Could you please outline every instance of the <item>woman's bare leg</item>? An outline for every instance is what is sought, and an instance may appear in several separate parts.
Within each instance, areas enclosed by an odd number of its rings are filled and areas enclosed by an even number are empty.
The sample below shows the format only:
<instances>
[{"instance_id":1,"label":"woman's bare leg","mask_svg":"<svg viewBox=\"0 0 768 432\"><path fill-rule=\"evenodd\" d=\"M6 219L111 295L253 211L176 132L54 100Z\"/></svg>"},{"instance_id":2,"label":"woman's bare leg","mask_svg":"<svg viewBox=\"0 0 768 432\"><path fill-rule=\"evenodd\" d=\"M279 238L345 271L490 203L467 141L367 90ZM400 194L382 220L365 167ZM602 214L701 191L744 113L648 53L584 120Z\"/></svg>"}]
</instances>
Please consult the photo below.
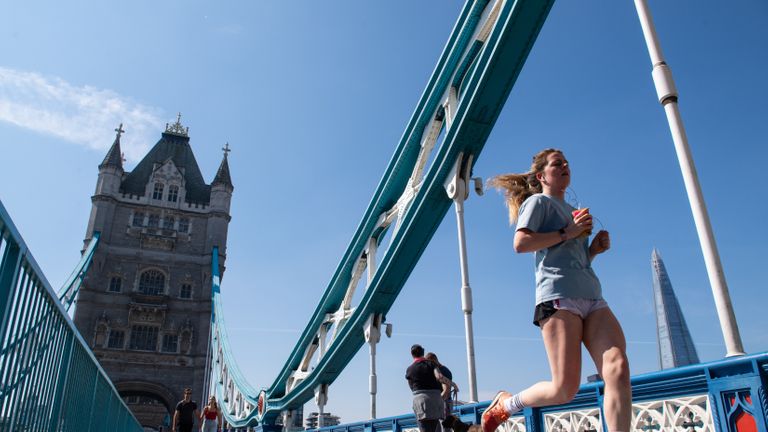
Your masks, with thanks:
<instances>
[{"instance_id":1,"label":"woman's bare leg","mask_svg":"<svg viewBox=\"0 0 768 432\"><path fill-rule=\"evenodd\" d=\"M560 310L541 322L541 329L552 377L551 381L544 381L537 383L520 393L522 401L526 406L536 407L566 403L578 392L581 370L582 319L569 311Z\"/></svg>"},{"instance_id":2,"label":"woman's bare leg","mask_svg":"<svg viewBox=\"0 0 768 432\"><path fill-rule=\"evenodd\" d=\"M632 403L629 364L626 354L626 344L624 334L618 321L609 308L605 308L592 312L584 321L583 337L584 343L595 363L598 372L601 376L605 384L603 407L605 422L610 432L620 431L625 432L630 430L632 411Z\"/></svg>"}]
</instances>

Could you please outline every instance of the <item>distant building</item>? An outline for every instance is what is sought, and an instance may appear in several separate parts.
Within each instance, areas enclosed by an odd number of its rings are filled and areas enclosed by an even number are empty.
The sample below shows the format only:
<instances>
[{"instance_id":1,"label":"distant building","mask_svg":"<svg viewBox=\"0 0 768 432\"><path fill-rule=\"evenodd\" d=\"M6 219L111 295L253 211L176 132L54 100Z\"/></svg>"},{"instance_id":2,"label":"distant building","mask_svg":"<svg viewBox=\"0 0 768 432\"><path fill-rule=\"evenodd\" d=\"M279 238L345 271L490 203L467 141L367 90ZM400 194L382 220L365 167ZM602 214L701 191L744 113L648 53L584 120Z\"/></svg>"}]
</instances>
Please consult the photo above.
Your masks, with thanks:
<instances>
[{"instance_id":1,"label":"distant building","mask_svg":"<svg viewBox=\"0 0 768 432\"><path fill-rule=\"evenodd\" d=\"M657 332L660 368L666 369L699 363L699 359L680 306L664 264L658 251L654 248L652 255L653 286L655 309L657 321Z\"/></svg>"},{"instance_id":2,"label":"distant building","mask_svg":"<svg viewBox=\"0 0 768 432\"><path fill-rule=\"evenodd\" d=\"M227 157L228 146L212 183L206 184L192 151L187 128L182 127L179 116L175 124L167 125L158 142L130 172L124 171L120 145L122 128L118 128L115 140L98 169L98 176L85 238L86 245L97 231L101 238L77 300L74 322L119 392L142 425L154 429L169 421L185 387L192 387L194 399L202 409L211 309L211 256L213 247L218 246L221 272L224 268L230 207L233 189Z\"/></svg>"},{"instance_id":3,"label":"distant building","mask_svg":"<svg viewBox=\"0 0 768 432\"><path fill-rule=\"evenodd\" d=\"M324 412L322 416L322 427L331 426L335 426L340 424L340 417L327 412ZM318 412L311 412L307 418L305 423L306 429L317 429L319 426L319 422L320 416Z\"/></svg>"}]
</instances>

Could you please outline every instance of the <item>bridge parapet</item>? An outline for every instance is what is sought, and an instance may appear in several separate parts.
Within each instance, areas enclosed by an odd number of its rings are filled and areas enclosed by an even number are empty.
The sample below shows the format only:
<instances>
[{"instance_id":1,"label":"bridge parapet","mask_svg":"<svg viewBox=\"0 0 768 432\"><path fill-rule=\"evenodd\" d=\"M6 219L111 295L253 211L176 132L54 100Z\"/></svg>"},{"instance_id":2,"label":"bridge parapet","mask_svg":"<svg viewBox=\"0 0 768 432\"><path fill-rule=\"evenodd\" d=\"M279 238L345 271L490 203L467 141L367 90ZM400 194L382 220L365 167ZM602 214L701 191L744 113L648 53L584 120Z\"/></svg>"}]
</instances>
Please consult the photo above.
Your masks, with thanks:
<instances>
[{"instance_id":1,"label":"bridge parapet","mask_svg":"<svg viewBox=\"0 0 768 432\"><path fill-rule=\"evenodd\" d=\"M633 409L632 432L711 432L720 431L739 432L768 430L768 399L765 394L768 381L768 352L634 376L632 380L633 396ZM513 417L499 427L496 432L504 432L585 431L603 432L607 430L602 422L601 413L603 390L602 381L582 385L574 399L567 404L537 408L526 408L523 413ZM323 432L402 432L419 431L413 413L399 416L351 423L317 429ZM454 414L464 422L479 424L482 413L488 407L489 401L455 407ZM405 407L410 401L403 401Z\"/></svg>"},{"instance_id":2,"label":"bridge parapet","mask_svg":"<svg viewBox=\"0 0 768 432\"><path fill-rule=\"evenodd\" d=\"M4 207L0 201L0 430L69 431L142 431L141 427L124 402L76 328L62 303L69 305L76 294L98 239L96 235L84 253L82 260L59 294L54 291L33 257Z\"/></svg>"}]
</instances>

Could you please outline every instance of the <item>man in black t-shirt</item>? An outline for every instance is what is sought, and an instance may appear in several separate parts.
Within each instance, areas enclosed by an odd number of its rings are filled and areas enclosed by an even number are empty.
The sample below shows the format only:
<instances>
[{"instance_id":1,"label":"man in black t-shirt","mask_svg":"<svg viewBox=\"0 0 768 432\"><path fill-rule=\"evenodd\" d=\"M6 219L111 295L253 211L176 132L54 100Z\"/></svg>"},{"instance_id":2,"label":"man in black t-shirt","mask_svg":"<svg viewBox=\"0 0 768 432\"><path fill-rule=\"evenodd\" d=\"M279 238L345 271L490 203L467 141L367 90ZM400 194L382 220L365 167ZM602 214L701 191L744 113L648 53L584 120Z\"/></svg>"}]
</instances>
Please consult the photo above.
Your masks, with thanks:
<instances>
[{"instance_id":1,"label":"man in black t-shirt","mask_svg":"<svg viewBox=\"0 0 768 432\"><path fill-rule=\"evenodd\" d=\"M420 432L436 432L438 424L444 413L444 406L441 394L443 388L442 384L451 385L450 381L443 376L435 364L424 358L424 348L417 344L411 346L411 354L414 362L406 369L406 378L413 393L413 410L418 422Z\"/></svg>"},{"instance_id":2,"label":"man in black t-shirt","mask_svg":"<svg viewBox=\"0 0 768 432\"><path fill-rule=\"evenodd\" d=\"M199 412L197 408L197 404L191 400L191 395L192 391L189 387L184 390L184 399L177 404L174 415L172 425L172 432L176 432L178 428L178 432L192 432L195 423L195 419L199 418Z\"/></svg>"}]
</instances>

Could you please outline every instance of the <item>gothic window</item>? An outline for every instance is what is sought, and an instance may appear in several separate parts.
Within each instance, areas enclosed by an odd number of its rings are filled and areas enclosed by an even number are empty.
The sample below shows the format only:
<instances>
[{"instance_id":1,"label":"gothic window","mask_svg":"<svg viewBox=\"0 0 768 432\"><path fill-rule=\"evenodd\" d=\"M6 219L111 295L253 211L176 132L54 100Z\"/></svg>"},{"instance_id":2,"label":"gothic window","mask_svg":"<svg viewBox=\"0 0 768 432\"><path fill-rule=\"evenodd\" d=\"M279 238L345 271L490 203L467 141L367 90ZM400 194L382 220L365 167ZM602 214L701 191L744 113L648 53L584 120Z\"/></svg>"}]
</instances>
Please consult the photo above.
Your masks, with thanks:
<instances>
[{"instance_id":1,"label":"gothic window","mask_svg":"<svg viewBox=\"0 0 768 432\"><path fill-rule=\"evenodd\" d=\"M175 353L178 352L178 336L176 335L164 334L162 342L162 351L165 352Z\"/></svg>"},{"instance_id":2,"label":"gothic window","mask_svg":"<svg viewBox=\"0 0 768 432\"><path fill-rule=\"evenodd\" d=\"M110 278L109 288L109 292L115 292L117 293L121 292L122 284L122 278L118 276L114 276Z\"/></svg>"},{"instance_id":3,"label":"gothic window","mask_svg":"<svg viewBox=\"0 0 768 432\"><path fill-rule=\"evenodd\" d=\"M120 330L110 330L109 334L108 343L107 347L114 349L123 349L124 345L124 331Z\"/></svg>"},{"instance_id":4,"label":"gothic window","mask_svg":"<svg viewBox=\"0 0 768 432\"><path fill-rule=\"evenodd\" d=\"M180 290L180 292L179 297L183 299L191 299L192 297L192 285L190 284L182 284Z\"/></svg>"},{"instance_id":5,"label":"gothic window","mask_svg":"<svg viewBox=\"0 0 768 432\"><path fill-rule=\"evenodd\" d=\"M164 293L165 281L165 275L161 272L157 270L148 270L141 274L139 282L139 290L142 294L149 295L161 295Z\"/></svg>"},{"instance_id":6,"label":"gothic window","mask_svg":"<svg viewBox=\"0 0 768 432\"><path fill-rule=\"evenodd\" d=\"M163 199L162 198L164 187L165 186L161 183L154 183L153 194L153 199L159 200Z\"/></svg>"},{"instance_id":7,"label":"gothic window","mask_svg":"<svg viewBox=\"0 0 768 432\"><path fill-rule=\"evenodd\" d=\"M159 216L155 214L150 214L148 218L148 222L147 226L151 228L158 228L159 224Z\"/></svg>"},{"instance_id":8,"label":"gothic window","mask_svg":"<svg viewBox=\"0 0 768 432\"><path fill-rule=\"evenodd\" d=\"M170 185L169 187L167 200L170 202L177 202L178 199L179 187L175 185Z\"/></svg>"},{"instance_id":9,"label":"gothic window","mask_svg":"<svg viewBox=\"0 0 768 432\"><path fill-rule=\"evenodd\" d=\"M179 347L182 354L189 354L191 348L192 338L192 333L190 329L186 329L181 331L180 342Z\"/></svg>"},{"instance_id":10,"label":"gothic window","mask_svg":"<svg viewBox=\"0 0 768 432\"><path fill-rule=\"evenodd\" d=\"M94 340L94 347L99 348L103 348L105 344L106 340L106 335L108 331L108 326L103 322L98 324L97 325Z\"/></svg>"},{"instance_id":11,"label":"gothic window","mask_svg":"<svg viewBox=\"0 0 768 432\"><path fill-rule=\"evenodd\" d=\"M186 233L189 231L189 227L190 221L188 218L182 218L179 220L178 227L178 231L182 233Z\"/></svg>"},{"instance_id":12,"label":"gothic window","mask_svg":"<svg viewBox=\"0 0 768 432\"><path fill-rule=\"evenodd\" d=\"M149 326L135 325L131 327L130 349L134 350L153 351L157 351L158 327Z\"/></svg>"},{"instance_id":13,"label":"gothic window","mask_svg":"<svg viewBox=\"0 0 768 432\"><path fill-rule=\"evenodd\" d=\"M163 229L169 230L173 230L175 222L175 218L170 216L166 216L168 217L163 218Z\"/></svg>"},{"instance_id":14,"label":"gothic window","mask_svg":"<svg viewBox=\"0 0 768 432\"><path fill-rule=\"evenodd\" d=\"M144 225L144 213L140 212L139 212L133 214L132 225L136 227L140 227Z\"/></svg>"}]
</instances>

